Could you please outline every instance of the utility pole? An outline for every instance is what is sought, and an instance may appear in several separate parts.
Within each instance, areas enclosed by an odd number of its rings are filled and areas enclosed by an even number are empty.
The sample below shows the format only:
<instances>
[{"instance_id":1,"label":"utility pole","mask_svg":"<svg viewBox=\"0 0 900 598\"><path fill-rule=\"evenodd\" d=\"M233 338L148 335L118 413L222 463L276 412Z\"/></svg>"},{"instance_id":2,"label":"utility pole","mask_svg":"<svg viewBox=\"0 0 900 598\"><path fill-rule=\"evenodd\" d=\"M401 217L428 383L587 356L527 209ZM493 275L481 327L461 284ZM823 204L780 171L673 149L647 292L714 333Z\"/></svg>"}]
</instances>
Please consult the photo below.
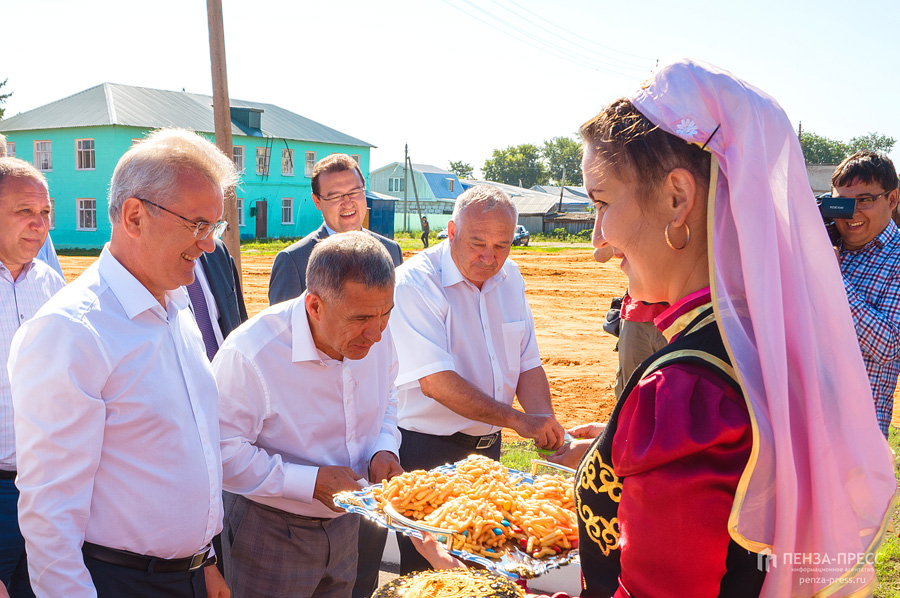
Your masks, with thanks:
<instances>
[{"instance_id":1,"label":"utility pole","mask_svg":"<svg viewBox=\"0 0 900 598\"><path fill-rule=\"evenodd\" d=\"M408 144L405 144L404 173L404 232L409 232L408 213L408 198L407 196L408 180L407 164L409 163L408 152Z\"/></svg>"},{"instance_id":2,"label":"utility pole","mask_svg":"<svg viewBox=\"0 0 900 598\"><path fill-rule=\"evenodd\" d=\"M560 189L560 196L558 209L558 213L562 213L562 205L565 182L566 171L564 165L562 173L562 177Z\"/></svg>"},{"instance_id":3,"label":"utility pole","mask_svg":"<svg viewBox=\"0 0 900 598\"><path fill-rule=\"evenodd\" d=\"M213 95L213 102L216 145L229 159L233 160L233 147L230 112L230 103L228 91L222 5L220 0L207 0L209 40ZM228 250L234 260L238 274L242 281L240 242L235 186L226 189L224 203L224 219L230 223L223 239Z\"/></svg>"},{"instance_id":4,"label":"utility pole","mask_svg":"<svg viewBox=\"0 0 900 598\"><path fill-rule=\"evenodd\" d=\"M802 121L798 123L798 140L801 140L802 142Z\"/></svg>"}]
</instances>

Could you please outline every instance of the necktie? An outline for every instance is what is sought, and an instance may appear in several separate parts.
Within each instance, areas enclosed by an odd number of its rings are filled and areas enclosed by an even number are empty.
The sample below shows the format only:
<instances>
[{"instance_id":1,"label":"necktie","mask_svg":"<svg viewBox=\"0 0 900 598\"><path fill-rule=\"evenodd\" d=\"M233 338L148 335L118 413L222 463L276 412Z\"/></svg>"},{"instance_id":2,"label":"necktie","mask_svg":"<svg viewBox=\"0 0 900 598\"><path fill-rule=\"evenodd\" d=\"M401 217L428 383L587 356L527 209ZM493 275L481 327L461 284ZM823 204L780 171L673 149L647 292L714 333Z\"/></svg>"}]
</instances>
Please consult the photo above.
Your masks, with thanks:
<instances>
[{"instance_id":1,"label":"necktie","mask_svg":"<svg viewBox=\"0 0 900 598\"><path fill-rule=\"evenodd\" d=\"M189 295L196 321L201 332L206 349L207 357L211 361L217 352L218 346L206 301L199 279L195 275L195 281L186 287Z\"/></svg>"}]
</instances>

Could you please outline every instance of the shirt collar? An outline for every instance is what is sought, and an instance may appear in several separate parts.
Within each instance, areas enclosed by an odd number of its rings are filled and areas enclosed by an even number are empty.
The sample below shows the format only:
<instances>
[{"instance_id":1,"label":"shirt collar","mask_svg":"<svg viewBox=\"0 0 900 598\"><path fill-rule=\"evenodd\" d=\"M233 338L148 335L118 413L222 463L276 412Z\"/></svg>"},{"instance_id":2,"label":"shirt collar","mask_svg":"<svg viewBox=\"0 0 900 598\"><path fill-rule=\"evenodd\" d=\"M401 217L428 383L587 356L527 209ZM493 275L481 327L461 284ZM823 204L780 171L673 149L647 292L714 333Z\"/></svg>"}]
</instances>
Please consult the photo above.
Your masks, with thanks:
<instances>
[{"instance_id":1,"label":"shirt collar","mask_svg":"<svg viewBox=\"0 0 900 598\"><path fill-rule=\"evenodd\" d=\"M291 332L292 362L299 362L308 361L323 362L322 354L315 345L308 319L307 311L305 307L306 290L302 295L293 301L291 319Z\"/></svg>"},{"instance_id":2,"label":"shirt collar","mask_svg":"<svg viewBox=\"0 0 900 598\"><path fill-rule=\"evenodd\" d=\"M474 287L472 283L465 278L452 258L449 239L441 242L439 246L442 253L440 257L441 263L441 277L443 286L448 287L462 282L466 282ZM506 261L495 276L484 282L480 291L485 292L491 289L505 279L507 275L506 270Z\"/></svg>"},{"instance_id":3,"label":"shirt collar","mask_svg":"<svg viewBox=\"0 0 900 598\"><path fill-rule=\"evenodd\" d=\"M711 304L711 294L710 287L705 287L685 297L678 301L658 316L653 322L669 342L683 330L697 315Z\"/></svg>"},{"instance_id":4,"label":"shirt collar","mask_svg":"<svg viewBox=\"0 0 900 598\"><path fill-rule=\"evenodd\" d=\"M898 233L897 227L891 219L882 232L866 245L858 250L851 250L845 249L842 245L840 250L841 254L848 253L854 254L868 250L872 248L876 248L880 249L892 241Z\"/></svg>"},{"instance_id":5,"label":"shirt collar","mask_svg":"<svg viewBox=\"0 0 900 598\"><path fill-rule=\"evenodd\" d=\"M98 261L99 272L121 304L128 317L132 319L145 311L160 307L159 303L146 287L133 276L112 254L109 250L109 244L106 243ZM187 308L188 300L186 290L182 287L165 292L166 303L171 302L176 309Z\"/></svg>"},{"instance_id":6,"label":"shirt collar","mask_svg":"<svg viewBox=\"0 0 900 598\"><path fill-rule=\"evenodd\" d=\"M329 236L331 236L339 234L338 232L332 229L323 221L323 225L325 228ZM358 230L363 231L362 227Z\"/></svg>"},{"instance_id":7,"label":"shirt collar","mask_svg":"<svg viewBox=\"0 0 900 598\"><path fill-rule=\"evenodd\" d=\"M25 280L30 272L34 267L36 258L24 265L22 272L17 280L12 280L12 275L9 269L4 264L0 263L0 272L3 272L10 281L14 283Z\"/></svg>"}]
</instances>

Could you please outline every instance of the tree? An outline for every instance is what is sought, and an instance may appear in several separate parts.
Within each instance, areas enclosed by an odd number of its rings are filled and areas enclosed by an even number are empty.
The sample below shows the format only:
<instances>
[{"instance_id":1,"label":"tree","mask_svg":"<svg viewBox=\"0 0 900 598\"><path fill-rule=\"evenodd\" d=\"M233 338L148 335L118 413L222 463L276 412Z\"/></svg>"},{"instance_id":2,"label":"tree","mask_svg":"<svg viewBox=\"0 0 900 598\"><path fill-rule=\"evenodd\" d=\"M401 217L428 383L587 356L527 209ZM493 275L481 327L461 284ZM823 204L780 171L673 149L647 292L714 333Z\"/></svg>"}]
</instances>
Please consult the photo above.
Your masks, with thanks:
<instances>
[{"instance_id":1,"label":"tree","mask_svg":"<svg viewBox=\"0 0 900 598\"><path fill-rule=\"evenodd\" d=\"M484 179L491 181L528 188L535 185L548 183L548 177L545 166L541 160L541 151L533 144L521 144L521 145L500 150L494 150L492 157L487 160L482 168Z\"/></svg>"},{"instance_id":2,"label":"tree","mask_svg":"<svg viewBox=\"0 0 900 598\"><path fill-rule=\"evenodd\" d=\"M873 132L868 134L852 138L849 143L848 153L852 154L862 150L867 150L885 154L890 153L896 141L894 138Z\"/></svg>"},{"instance_id":3,"label":"tree","mask_svg":"<svg viewBox=\"0 0 900 598\"><path fill-rule=\"evenodd\" d=\"M459 161L450 161L450 171L457 175L458 178L463 179L469 179L473 178L473 168L470 164Z\"/></svg>"},{"instance_id":4,"label":"tree","mask_svg":"<svg viewBox=\"0 0 900 598\"><path fill-rule=\"evenodd\" d=\"M583 185L582 168L582 145L569 137L556 137L548 141L545 141L541 150L541 154L547 164L548 175L553 182L558 185L562 184L563 169L565 169L565 184L579 186Z\"/></svg>"},{"instance_id":5,"label":"tree","mask_svg":"<svg viewBox=\"0 0 900 598\"><path fill-rule=\"evenodd\" d=\"M847 144L821 136L811 132L803 131L800 136L800 142L806 162L812 164L838 164L849 155L850 149Z\"/></svg>"},{"instance_id":6,"label":"tree","mask_svg":"<svg viewBox=\"0 0 900 598\"><path fill-rule=\"evenodd\" d=\"M5 110L2 106L6 101L12 94L12 92L6 94L0 93L0 119L2 119L4 114ZM0 83L0 90L7 84L8 78L1 82Z\"/></svg>"}]
</instances>

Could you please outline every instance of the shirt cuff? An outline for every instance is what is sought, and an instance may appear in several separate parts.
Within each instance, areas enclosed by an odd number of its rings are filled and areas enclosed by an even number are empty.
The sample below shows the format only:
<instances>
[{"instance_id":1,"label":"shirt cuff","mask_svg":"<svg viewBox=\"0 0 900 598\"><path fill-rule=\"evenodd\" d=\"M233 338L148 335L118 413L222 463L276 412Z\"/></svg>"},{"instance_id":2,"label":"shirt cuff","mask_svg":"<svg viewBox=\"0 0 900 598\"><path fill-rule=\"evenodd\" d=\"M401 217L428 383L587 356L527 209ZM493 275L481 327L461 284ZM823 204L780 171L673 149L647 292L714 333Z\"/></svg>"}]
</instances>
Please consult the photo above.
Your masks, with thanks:
<instances>
[{"instance_id":1,"label":"shirt cuff","mask_svg":"<svg viewBox=\"0 0 900 598\"><path fill-rule=\"evenodd\" d=\"M381 451L387 451L399 457L399 443L393 435L387 434L380 434L372 451L371 456L373 456Z\"/></svg>"},{"instance_id":2,"label":"shirt cuff","mask_svg":"<svg viewBox=\"0 0 900 598\"><path fill-rule=\"evenodd\" d=\"M539 357L520 363L520 373L526 372L541 366L542 365L540 357Z\"/></svg>"},{"instance_id":3,"label":"shirt cuff","mask_svg":"<svg viewBox=\"0 0 900 598\"><path fill-rule=\"evenodd\" d=\"M285 465L285 475L282 493L282 497L288 499L308 504L313 503L313 498L317 476L319 468L315 466L311 466L287 463Z\"/></svg>"},{"instance_id":4,"label":"shirt cuff","mask_svg":"<svg viewBox=\"0 0 900 598\"><path fill-rule=\"evenodd\" d=\"M401 371L397 376L395 383L397 387L404 385L411 382L416 382L422 378L432 374L444 371L455 371L455 363L447 361L442 361L421 366L413 371L405 372Z\"/></svg>"}]
</instances>

